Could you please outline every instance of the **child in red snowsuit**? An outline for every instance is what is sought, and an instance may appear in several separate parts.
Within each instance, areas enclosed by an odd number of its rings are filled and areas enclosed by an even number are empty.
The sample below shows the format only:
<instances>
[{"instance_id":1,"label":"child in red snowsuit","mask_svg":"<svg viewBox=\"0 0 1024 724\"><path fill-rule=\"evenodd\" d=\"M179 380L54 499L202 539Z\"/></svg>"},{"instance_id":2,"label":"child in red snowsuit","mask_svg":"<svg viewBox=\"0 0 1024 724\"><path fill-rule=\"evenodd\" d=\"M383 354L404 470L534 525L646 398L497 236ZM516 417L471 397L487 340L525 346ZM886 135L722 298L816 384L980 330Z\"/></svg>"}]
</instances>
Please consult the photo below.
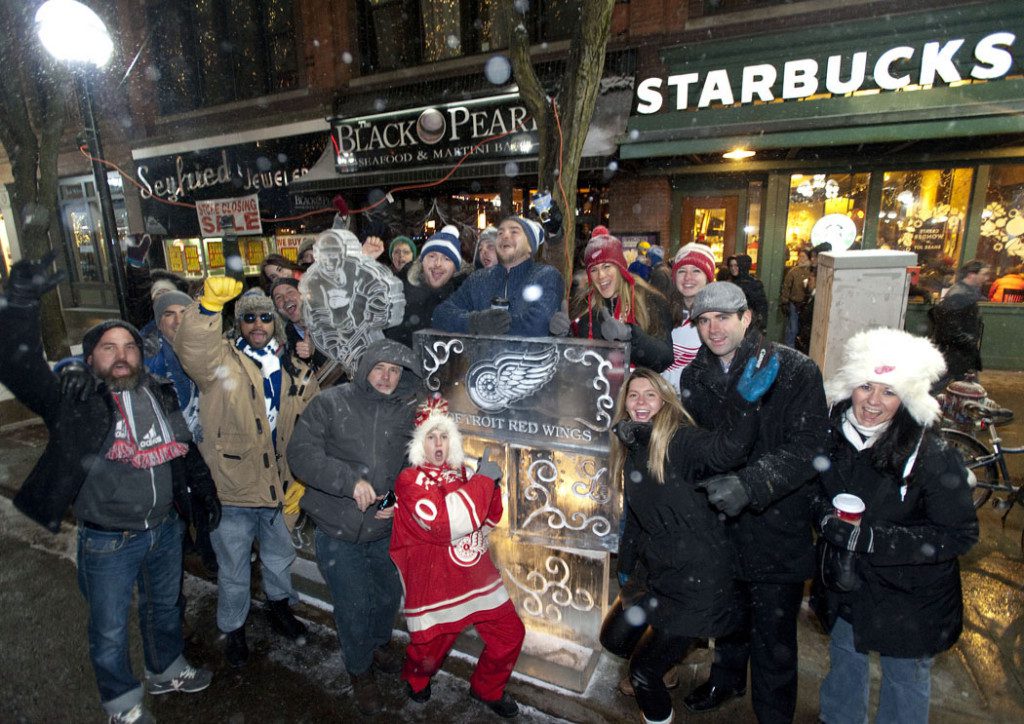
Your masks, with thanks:
<instances>
[{"instance_id":1,"label":"child in red snowsuit","mask_svg":"<svg viewBox=\"0 0 1024 724\"><path fill-rule=\"evenodd\" d=\"M460 632L473 624L485 646L470 681L470 694L503 717L514 717L519 707L504 690L521 650L525 630L487 550L487 534L499 523L503 511L500 486L501 468L484 458L471 478L464 467L461 435L447 413L447 403L439 397L420 407L408 453L412 466L401 472L394 486L398 501L389 552L401 576L405 592L404 609L410 640L402 674L410 699L422 703L430 698L430 678L438 671Z\"/></svg>"}]
</instances>

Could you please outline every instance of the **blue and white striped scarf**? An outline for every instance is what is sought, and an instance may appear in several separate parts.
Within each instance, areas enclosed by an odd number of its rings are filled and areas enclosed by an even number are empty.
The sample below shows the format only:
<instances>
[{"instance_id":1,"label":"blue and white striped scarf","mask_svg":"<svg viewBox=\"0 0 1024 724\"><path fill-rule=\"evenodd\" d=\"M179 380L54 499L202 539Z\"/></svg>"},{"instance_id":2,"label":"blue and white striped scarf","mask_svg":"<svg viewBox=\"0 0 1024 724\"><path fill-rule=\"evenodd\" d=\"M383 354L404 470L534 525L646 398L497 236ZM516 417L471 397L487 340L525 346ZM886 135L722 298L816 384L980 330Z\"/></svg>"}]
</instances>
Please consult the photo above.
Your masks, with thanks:
<instances>
[{"instance_id":1,"label":"blue and white striped scarf","mask_svg":"<svg viewBox=\"0 0 1024 724\"><path fill-rule=\"evenodd\" d=\"M252 348L243 337L238 337L235 344L237 348L260 365L262 375L267 418L275 445L276 445L276 425L279 413L282 381L281 364L278 355L279 345L276 339L271 339L266 346L260 349Z\"/></svg>"}]
</instances>

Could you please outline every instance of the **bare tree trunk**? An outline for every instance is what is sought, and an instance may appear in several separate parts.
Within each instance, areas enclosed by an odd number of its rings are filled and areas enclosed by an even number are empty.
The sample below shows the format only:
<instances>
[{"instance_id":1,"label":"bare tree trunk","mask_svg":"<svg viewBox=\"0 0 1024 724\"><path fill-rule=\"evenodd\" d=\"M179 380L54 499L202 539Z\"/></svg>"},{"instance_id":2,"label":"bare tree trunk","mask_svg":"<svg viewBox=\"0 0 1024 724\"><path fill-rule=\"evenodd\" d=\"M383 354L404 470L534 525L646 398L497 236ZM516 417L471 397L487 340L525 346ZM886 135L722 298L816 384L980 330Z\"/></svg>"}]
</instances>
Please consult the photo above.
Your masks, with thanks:
<instances>
[{"instance_id":1,"label":"bare tree trunk","mask_svg":"<svg viewBox=\"0 0 1024 724\"><path fill-rule=\"evenodd\" d=\"M510 56L521 98L538 125L538 188L550 190L564 218L562 238L545 249L546 259L562 272L568 289L571 283L576 233L576 193L583 148L595 106L604 66L605 53L610 31L614 0L580 0L580 17L575 26L564 71L552 95L542 87L530 60L528 32L514 0L502 0L502 14L509 29Z\"/></svg>"},{"instance_id":2,"label":"bare tree trunk","mask_svg":"<svg viewBox=\"0 0 1024 724\"><path fill-rule=\"evenodd\" d=\"M42 49L35 35L32 16L34 5L20 0L0 0L0 69L0 141L12 165L11 205L23 255L27 258L39 258L52 249L51 234L58 236L56 221L57 203L58 155L67 115L66 108L70 78ZM41 302L41 323L44 348L50 360L69 355L66 328L58 295L51 292Z\"/></svg>"}]
</instances>

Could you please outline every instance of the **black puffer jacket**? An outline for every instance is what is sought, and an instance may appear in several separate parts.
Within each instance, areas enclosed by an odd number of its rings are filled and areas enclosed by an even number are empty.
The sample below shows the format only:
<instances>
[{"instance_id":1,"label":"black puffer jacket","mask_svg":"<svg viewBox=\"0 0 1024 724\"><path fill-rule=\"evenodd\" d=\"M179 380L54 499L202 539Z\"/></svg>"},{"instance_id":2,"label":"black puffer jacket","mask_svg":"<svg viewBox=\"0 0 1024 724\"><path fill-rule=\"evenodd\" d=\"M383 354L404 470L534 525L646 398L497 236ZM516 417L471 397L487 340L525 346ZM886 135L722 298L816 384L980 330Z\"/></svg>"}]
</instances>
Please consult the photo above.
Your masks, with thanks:
<instances>
[{"instance_id":1,"label":"black puffer jacket","mask_svg":"<svg viewBox=\"0 0 1024 724\"><path fill-rule=\"evenodd\" d=\"M932 339L942 353L947 365L947 376L951 379L962 379L968 371L982 371L982 363L980 348L984 327L978 304L980 297L976 289L959 281L952 286L946 296L928 312L932 323Z\"/></svg>"},{"instance_id":2,"label":"black puffer jacket","mask_svg":"<svg viewBox=\"0 0 1024 724\"><path fill-rule=\"evenodd\" d=\"M390 340L382 340L369 345L361 360L354 381L324 390L311 401L299 419L287 450L291 472L308 487L300 505L325 534L350 542L369 542L390 536L392 520L376 520L374 505L361 513L354 499L354 488L360 479L366 479L378 495L388 492L405 464L407 443L412 433L417 393L420 387L419 369L411 349ZM398 386L392 394L386 396L370 385L367 375L379 361L403 367Z\"/></svg>"},{"instance_id":3,"label":"black puffer jacket","mask_svg":"<svg viewBox=\"0 0 1024 724\"><path fill-rule=\"evenodd\" d=\"M841 609L853 627L855 647L863 653L875 651L888 656L907 658L932 656L951 647L961 634L963 608L958 556L965 554L978 540L978 523L965 473L958 454L930 432L925 435L909 477L905 481L901 473L879 471L871 465L871 448L858 453L844 437L838 423L846 406L837 406L833 419L831 466L820 475L816 515L823 516L832 509L831 499L838 493L852 493L864 499L865 510L861 524L861 539L869 527L872 531L874 552L857 554L857 569L861 583L860 590L841 594L827 589L818 576L813 584L811 604L826 630L830 632ZM905 496L901 498L900 489L906 483Z\"/></svg>"},{"instance_id":4,"label":"black puffer jacket","mask_svg":"<svg viewBox=\"0 0 1024 724\"><path fill-rule=\"evenodd\" d=\"M417 261L405 266L406 275L401 277L405 299L405 310L403 320L399 325L384 330L385 337L412 348L412 334L418 330L430 328L433 313L435 308L454 293L469 275L461 272L453 275L451 279L439 288L435 289L428 286L420 273L414 275L419 283L413 284L408 277L408 273Z\"/></svg>"},{"instance_id":5,"label":"black puffer jacket","mask_svg":"<svg viewBox=\"0 0 1024 724\"><path fill-rule=\"evenodd\" d=\"M717 512L710 506L706 493L695 486L702 478L733 468L744 459L757 432L757 417L753 407L734 395L735 402L721 429L714 433L692 426L679 427L669 446L665 484L658 484L647 469L648 445L643 443L628 451L624 473L624 488L628 511L623 538L619 550L619 570L628 575L646 575L645 587L657 597L658 605L651 614L654 627L681 636L705 638L725 635L739 626L741 609L736 599L736 557Z\"/></svg>"},{"instance_id":6,"label":"black puffer jacket","mask_svg":"<svg viewBox=\"0 0 1024 724\"><path fill-rule=\"evenodd\" d=\"M751 327L733 359L729 373L723 372L719 359L704 345L695 358L681 373L680 386L682 402L699 426L716 431L723 423L723 413L727 392L741 373L749 357L765 345L768 354L778 354L781 370L774 384L761 401L760 430L746 464L736 470L752 502L738 516L727 520L726 529L739 555L741 580L768 582L798 582L810 578L814 568L810 504L812 491L807 484L817 475L812 460L825 452L828 426L826 401L820 371L809 358L789 348L764 341L760 332Z\"/></svg>"},{"instance_id":7,"label":"black puffer jacket","mask_svg":"<svg viewBox=\"0 0 1024 724\"><path fill-rule=\"evenodd\" d=\"M114 424L115 412L111 397L102 384L83 401L74 397L62 396L59 381L46 362L43 355L38 311L1 305L0 310L0 326L4 331L4 344L0 346L0 381L27 407L42 418L49 432L49 439L42 455L14 498L14 504L24 514L53 532L59 532L62 517L77 497L90 468L82 463L101 451ZM208 497L216 497L214 484L208 468L195 445L189 442L188 455L171 461L174 505L182 519L190 520L192 515L191 491L204 491ZM180 414L176 395L172 382L148 376L145 381L167 415Z\"/></svg>"},{"instance_id":8,"label":"black puffer jacket","mask_svg":"<svg viewBox=\"0 0 1024 724\"><path fill-rule=\"evenodd\" d=\"M660 373L669 367L673 361L673 356L671 339L672 317L667 300L661 294L651 294L647 297L649 306L648 313L661 329L661 334L649 334L636 324L630 324L632 331L630 341L630 362L633 366L644 367ZM601 339L598 304L603 304L610 315L614 313L614 303L610 300L603 300L596 293L592 295L593 310L584 309L582 314L573 323L573 335L583 339L592 338ZM593 318L594 330L592 336L590 329L590 318Z\"/></svg>"}]
</instances>

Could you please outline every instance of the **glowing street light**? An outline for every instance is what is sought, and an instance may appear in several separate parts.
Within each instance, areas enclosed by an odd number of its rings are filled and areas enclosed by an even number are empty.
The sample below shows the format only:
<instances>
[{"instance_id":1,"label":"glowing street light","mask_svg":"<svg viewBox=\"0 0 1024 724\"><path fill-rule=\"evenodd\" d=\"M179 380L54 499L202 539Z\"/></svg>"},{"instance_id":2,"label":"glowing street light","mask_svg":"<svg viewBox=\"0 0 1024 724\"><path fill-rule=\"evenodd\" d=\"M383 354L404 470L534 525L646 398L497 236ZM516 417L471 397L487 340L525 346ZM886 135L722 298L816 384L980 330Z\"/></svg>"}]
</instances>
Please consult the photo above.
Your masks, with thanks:
<instances>
[{"instance_id":1,"label":"glowing street light","mask_svg":"<svg viewBox=\"0 0 1024 724\"><path fill-rule=\"evenodd\" d=\"M92 101L91 76L94 69L105 67L113 52L113 42L103 21L92 9L75 0L46 0L35 14L36 33L42 45L56 60L67 63L74 70L79 91L80 111L84 123L90 155L95 159L104 157ZM93 176L100 202L103 234L108 254L121 317L128 320L126 277L120 243L115 236L116 226L112 199L105 170L99 161L92 160Z\"/></svg>"}]
</instances>

